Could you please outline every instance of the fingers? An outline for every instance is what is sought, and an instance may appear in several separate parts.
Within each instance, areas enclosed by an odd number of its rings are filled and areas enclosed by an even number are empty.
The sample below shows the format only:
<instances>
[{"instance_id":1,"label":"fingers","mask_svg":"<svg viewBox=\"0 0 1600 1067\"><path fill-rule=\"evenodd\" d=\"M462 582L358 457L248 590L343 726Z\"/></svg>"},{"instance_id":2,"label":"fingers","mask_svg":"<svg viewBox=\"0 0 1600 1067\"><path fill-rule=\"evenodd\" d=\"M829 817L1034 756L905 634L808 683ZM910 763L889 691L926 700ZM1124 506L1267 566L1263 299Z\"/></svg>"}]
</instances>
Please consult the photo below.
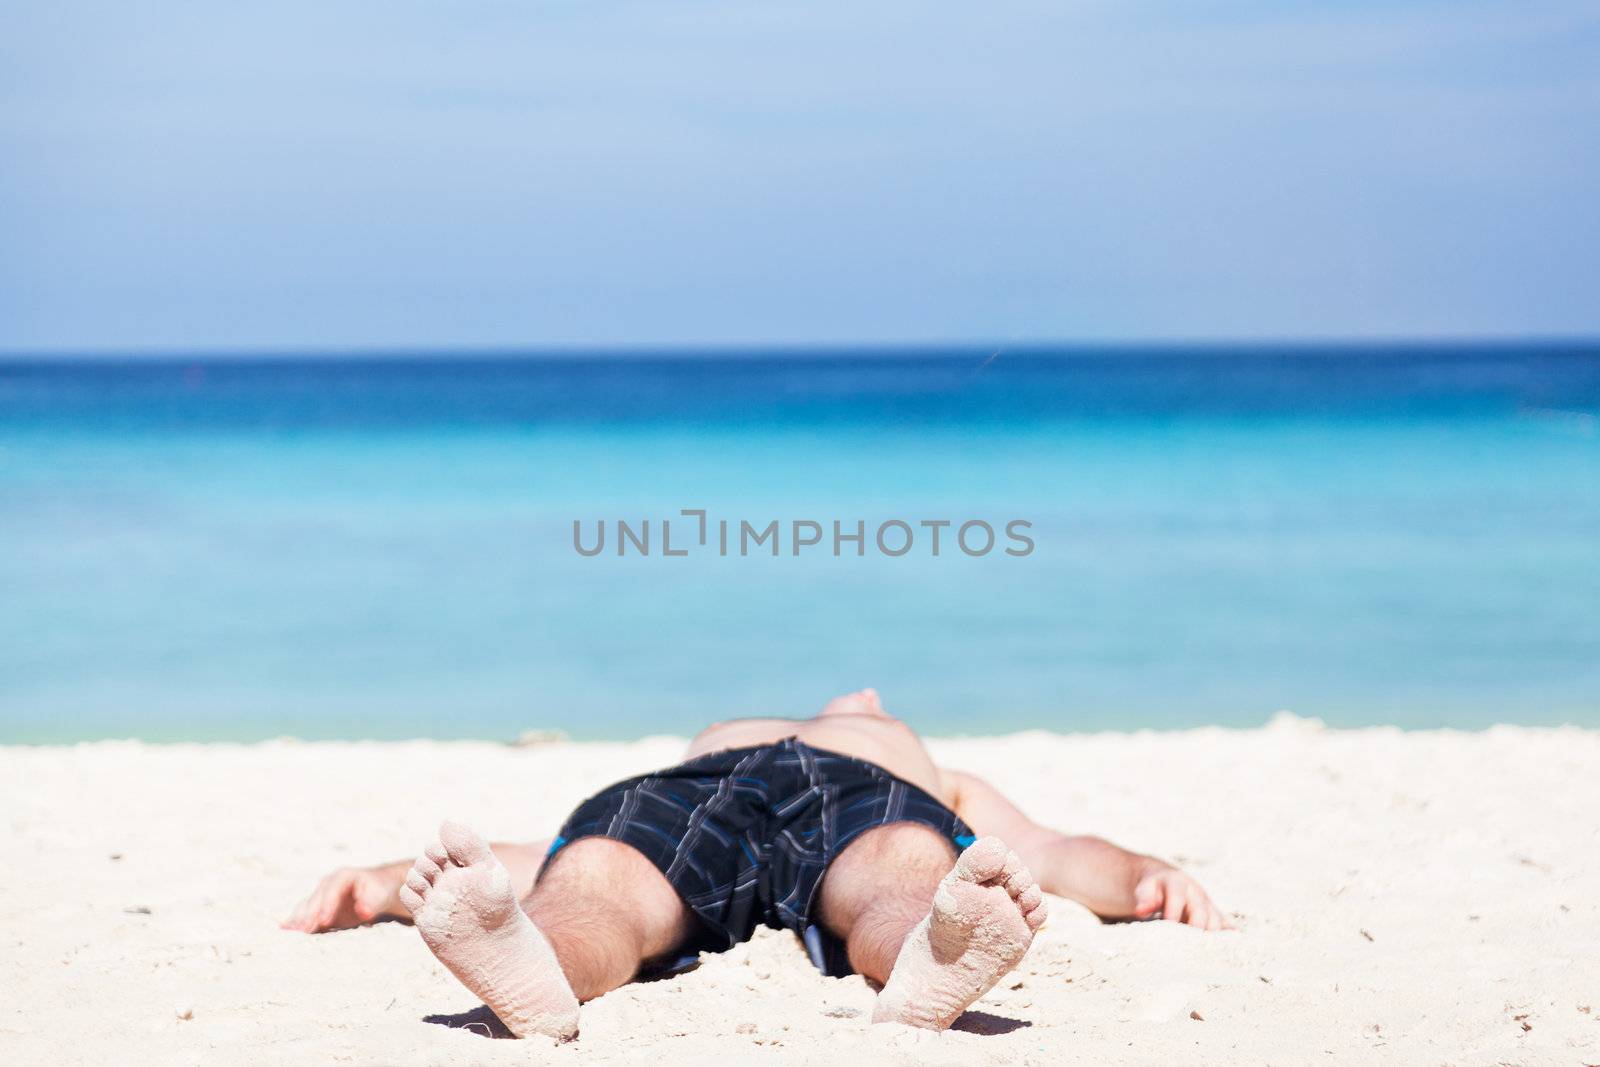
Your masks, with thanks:
<instances>
[{"instance_id":1,"label":"fingers","mask_svg":"<svg viewBox=\"0 0 1600 1067\"><path fill-rule=\"evenodd\" d=\"M397 887L369 872L366 876L357 880L353 890L353 908L358 919L363 923L369 923L388 913L390 901Z\"/></svg>"},{"instance_id":2,"label":"fingers","mask_svg":"<svg viewBox=\"0 0 1600 1067\"><path fill-rule=\"evenodd\" d=\"M1206 922L1204 928L1209 932L1214 932L1226 930L1231 930L1235 928L1220 908L1211 901L1201 890L1200 893L1206 909Z\"/></svg>"},{"instance_id":3,"label":"fingers","mask_svg":"<svg viewBox=\"0 0 1600 1067\"><path fill-rule=\"evenodd\" d=\"M309 920L323 887L327 881L325 877L312 892L302 899L289 916L280 924L281 928L310 932Z\"/></svg>"},{"instance_id":4,"label":"fingers","mask_svg":"<svg viewBox=\"0 0 1600 1067\"><path fill-rule=\"evenodd\" d=\"M321 911L321 901L324 895L329 889L330 883L336 876L336 874L326 876L318 882L317 887L297 905L290 917L280 924L282 928L298 930L309 933L314 932L315 916Z\"/></svg>"},{"instance_id":5,"label":"fingers","mask_svg":"<svg viewBox=\"0 0 1600 1067\"><path fill-rule=\"evenodd\" d=\"M1158 919L1180 923L1208 931L1232 929L1232 925L1200 886L1183 872L1169 869L1148 876L1137 884L1134 890L1134 917L1141 919Z\"/></svg>"},{"instance_id":6,"label":"fingers","mask_svg":"<svg viewBox=\"0 0 1600 1067\"><path fill-rule=\"evenodd\" d=\"M301 901L286 919L279 924L281 929L307 931L306 920L312 907L316 895L315 891Z\"/></svg>"},{"instance_id":7,"label":"fingers","mask_svg":"<svg viewBox=\"0 0 1600 1067\"><path fill-rule=\"evenodd\" d=\"M322 885L318 911L315 918L316 932L335 928L341 911L349 898L357 873L354 869L341 869L329 877Z\"/></svg>"},{"instance_id":8,"label":"fingers","mask_svg":"<svg viewBox=\"0 0 1600 1067\"><path fill-rule=\"evenodd\" d=\"M1167 921L1182 922L1188 902L1182 881L1168 876L1163 876L1161 880L1164 900L1160 917Z\"/></svg>"},{"instance_id":9,"label":"fingers","mask_svg":"<svg viewBox=\"0 0 1600 1067\"><path fill-rule=\"evenodd\" d=\"M1206 931L1216 931L1229 928L1225 918L1203 889L1189 877L1180 875L1169 891L1168 918L1171 910L1170 898L1176 896L1183 901L1181 922Z\"/></svg>"},{"instance_id":10,"label":"fingers","mask_svg":"<svg viewBox=\"0 0 1600 1067\"><path fill-rule=\"evenodd\" d=\"M1139 882L1135 889L1135 898L1134 917L1142 919L1148 919L1156 915L1161 909L1166 894L1159 877L1147 877Z\"/></svg>"},{"instance_id":11,"label":"fingers","mask_svg":"<svg viewBox=\"0 0 1600 1067\"><path fill-rule=\"evenodd\" d=\"M332 928L342 901L353 878L353 872L341 870L329 876L319 888L317 904L312 919L312 929L308 932L319 932Z\"/></svg>"},{"instance_id":12,"label":"fingers","mask_svg":"<svg viewBox=\"0 0 1600 1067\"><path fill-rule=\"evenodd\" d=\"M330 927L339 910L340 904L354 880L355 872L349 869L340 869L325 876L311 893L301 901L289 918L279 925L283 928L309 933L320 932Z\"/></svg>"},{"instance_id":13,"label":"fingers","mask_svg":"<svg viewBox=\"0 0 1600 1067\"><path fill-rule=\"evenodd\" d=\"M1177 922L1207 931L1216 931L1233 928L1221 912L1213 903L1203 889L1185 876L1162 878L1160 889L1163 894L1159 906L1160 917L1165 920ZM1144 901L1141 893L1137 899ZM1151 915L1157 910L1152 907Z\"/></svg>"}]
</instances>

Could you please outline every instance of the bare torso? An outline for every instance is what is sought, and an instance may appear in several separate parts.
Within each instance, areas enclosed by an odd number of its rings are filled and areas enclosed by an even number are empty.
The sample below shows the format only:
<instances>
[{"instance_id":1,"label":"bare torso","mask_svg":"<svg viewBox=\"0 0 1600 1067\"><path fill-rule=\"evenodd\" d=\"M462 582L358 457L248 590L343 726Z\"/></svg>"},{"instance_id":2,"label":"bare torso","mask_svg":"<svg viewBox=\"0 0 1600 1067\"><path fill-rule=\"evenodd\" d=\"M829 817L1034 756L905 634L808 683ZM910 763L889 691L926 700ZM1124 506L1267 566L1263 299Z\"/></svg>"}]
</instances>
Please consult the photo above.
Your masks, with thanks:
<instances>
[{"instance_id":1,"label":"bare torso","mask_svg":"<svg viewBox=\"0 0 1600 1067\"><path fill-rule=\"evenodd\" d=\"M872 762L950 804L953 792L917 735L910 727L877 708L875 695L870 705L837 701L815 718L802 720L775 718L740 719L714 723L691 740L686 759L715 751L769 744L793 736L809 745Z\"/></svg>"}]
</instances>

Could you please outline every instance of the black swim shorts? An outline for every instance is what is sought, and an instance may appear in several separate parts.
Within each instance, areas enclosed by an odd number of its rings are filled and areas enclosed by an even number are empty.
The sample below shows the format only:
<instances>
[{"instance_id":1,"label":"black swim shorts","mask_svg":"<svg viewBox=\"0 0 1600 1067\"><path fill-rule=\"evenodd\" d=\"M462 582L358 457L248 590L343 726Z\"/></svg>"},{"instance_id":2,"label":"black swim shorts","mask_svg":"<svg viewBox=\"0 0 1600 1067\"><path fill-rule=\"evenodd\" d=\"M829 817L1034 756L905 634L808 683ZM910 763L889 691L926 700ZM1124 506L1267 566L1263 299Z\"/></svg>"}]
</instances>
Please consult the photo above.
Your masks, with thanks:
<instances>
[{"instance_id":1,"label":"black swim shorts","mask_svg":"<svg viewBox=\"0 0 1600 1067\"><path fill-rule=\"evenodd\" d=\"M577 839L597 836L625 842L653 861L700 922L701 937L686 951L721 951L750 938L757 924L796 931L812 960L825 974L852 974L842 944L818 923L819 887L828 866L860 834L875 827L898 822L922 823L952 842L957 853L972 843L973 833L955 813L930 794L871 763L813 747L791 737L770 745L714 752L669 769L619 782L583 802L566 821L550 849L551 855Z\"/></svg>"}]
</instances>

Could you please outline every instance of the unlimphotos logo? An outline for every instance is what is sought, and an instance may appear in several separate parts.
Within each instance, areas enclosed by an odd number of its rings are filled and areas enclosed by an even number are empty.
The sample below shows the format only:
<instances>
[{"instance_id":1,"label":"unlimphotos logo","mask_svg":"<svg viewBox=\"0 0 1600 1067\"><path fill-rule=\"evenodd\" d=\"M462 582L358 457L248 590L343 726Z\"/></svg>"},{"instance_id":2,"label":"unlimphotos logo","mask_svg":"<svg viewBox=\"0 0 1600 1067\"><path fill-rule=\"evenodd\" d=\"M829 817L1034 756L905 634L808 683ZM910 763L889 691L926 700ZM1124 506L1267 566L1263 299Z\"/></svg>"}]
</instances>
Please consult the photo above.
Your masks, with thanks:
<instances>
[{"instance_id":1,"label":"unlimphotos logo","mask_svg":"<svg viewBox=\"0 0 1600 1067\"><path fill-rule=\"evenodd\" d=\"M998 549L1009 557L1029 557L1036 548L1030 520L1014 519L995 524L983 519L888 519L869 529L867 520L768 519L764 522L710 517L705 509L680 509L679 518L592 520L592 530L586 532L584 520L572 520L572 548L583 557L597 557L609 551L617 556L685 557L694 554L728 556L828 554L835 557L877 555L900 558L914 552L934 557L957 552L968 557L984 557Z\"/></svg>"}]
</instances>

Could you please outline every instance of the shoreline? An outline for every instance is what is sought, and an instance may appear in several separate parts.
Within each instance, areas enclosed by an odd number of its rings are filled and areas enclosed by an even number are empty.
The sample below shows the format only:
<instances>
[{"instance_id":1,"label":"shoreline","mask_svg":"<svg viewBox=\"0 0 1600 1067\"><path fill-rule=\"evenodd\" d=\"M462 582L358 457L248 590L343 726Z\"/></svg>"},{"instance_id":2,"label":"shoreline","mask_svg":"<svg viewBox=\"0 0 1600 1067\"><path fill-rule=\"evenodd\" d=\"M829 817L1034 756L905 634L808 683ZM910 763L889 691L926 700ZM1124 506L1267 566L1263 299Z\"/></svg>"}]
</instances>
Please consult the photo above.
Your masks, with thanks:
<instances>
[{"instance_id":1,"label":"shoreline","mask_svg":"<svg viewBox=\"0 0 1600 1067\"><path fill-rule=\"evenodd\" d=\"M1479 736L1507 730L1541 733L1574 733L1600 735L1600 725L1579 722L1539 723L1496 722L1479 726L1406 726L1390 723L1351 725L1330 724L1320 718L1281 711L1254 725L1205 724L1180 726L1074 730L1033 727L992 732L945 733L917 731L926 742L994 741L1043 737L1075 740L1152 736L1169 737L1206 734L1247 735L1260 732L1293 731L1333 735L1371 733L1397 733L1408 736ZM115 746L159 748L209 747L240 748L271 746L475 745L522 749L559 745L584 746L621 746L669 741L687 745L690 734L665 732L618 738L574 737L557 728L531 728L514 737L439 737L420 735L405 737L306 737L290 734L248 739L108 737L63 741L21 741L0 739L0 751L54 750Z\"/></svg>"}]
</instances>

